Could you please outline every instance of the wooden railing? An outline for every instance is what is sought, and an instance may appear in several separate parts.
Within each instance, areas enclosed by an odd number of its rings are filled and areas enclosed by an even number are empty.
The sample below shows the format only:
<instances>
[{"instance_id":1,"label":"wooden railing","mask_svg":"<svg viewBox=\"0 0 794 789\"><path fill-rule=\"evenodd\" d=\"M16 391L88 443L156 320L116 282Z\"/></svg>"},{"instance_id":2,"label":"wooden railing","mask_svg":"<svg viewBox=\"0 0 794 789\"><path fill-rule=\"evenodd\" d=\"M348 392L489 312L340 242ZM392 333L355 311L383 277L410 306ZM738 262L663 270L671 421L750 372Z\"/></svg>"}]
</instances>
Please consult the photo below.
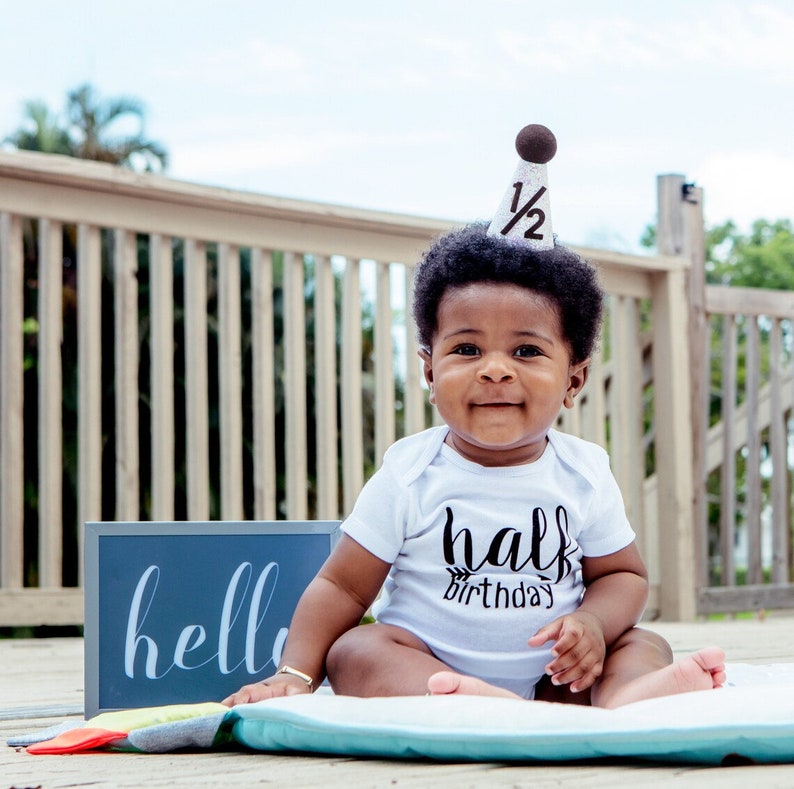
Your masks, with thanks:
<instances>
[{"instance_id":1,"label":"wooden railing","mask_svg":"<svg viewBox=\"0 0 794 789\"><path fill-rule=\"evenodd\" d=\"M775 608L794 608L791 483L794 442L794 362L792 358L794 319L794 293L756 289L707 286L704 293L708 323L709 377L712 383L703 419L709 419L702 470L707 498L704 521L698 524L702 556L698 609L704 613Z\"/></svg>"},{"instance_id":2,"label":"wooden railing","mask_svg":"<svg viewBox=\"0 0 794 789\"><path fill-rule=\"evenodd\" d=\"M794 466L794 331L794 292L707 285L703 237L703 190L686 184L681 176L667 176L665 187L670 193L681 192L684 205L679 226L669 229L668 252L678 247L692 262L689 290L692 359L694 507L697 601L697 613L704 614L794 608L791 477Z\"/></svg>"},{"instance_id":3,"label":"wooden railing","mask_svg":"<svg viewBox=\"0 0 794 789\"><path fill-rule=\"evenodd\" d=\"M267 197L198 186L103 165L38 154L0 154L0 625L81 623L81 524L88 520L337 518L344 515L385 449L396 438L433 422L422 383L409 307L412 267L432 237L452 227L450 222ZM605 333L583 399L560 419L564 428L607 446L651 572L653 592L649 615L689 620L695 613L689 372L686 287L687 258L680 254L646 257L579 248L598 265L610 299ZM680 207L674 198L659 210L672 223Z\"/></svg>"}]
</instances>

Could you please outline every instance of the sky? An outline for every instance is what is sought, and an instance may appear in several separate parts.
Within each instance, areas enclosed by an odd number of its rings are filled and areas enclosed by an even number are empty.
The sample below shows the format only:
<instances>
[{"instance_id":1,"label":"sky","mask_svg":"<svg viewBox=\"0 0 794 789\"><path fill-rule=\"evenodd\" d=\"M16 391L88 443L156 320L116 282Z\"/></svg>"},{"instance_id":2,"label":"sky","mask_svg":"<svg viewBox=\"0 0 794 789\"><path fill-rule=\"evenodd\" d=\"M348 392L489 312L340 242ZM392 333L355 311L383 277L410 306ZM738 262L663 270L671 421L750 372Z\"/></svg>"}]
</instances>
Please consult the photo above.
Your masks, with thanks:
<instances>
[{"instance_id":1,"label":"sky","mask_svg":"<svg viewBox=\"0 0 794 789\"><path fill-rule=\"evenodd\" d=\"M134 4L112 0L39 0L32 4L0 0L0 140L22 125L24 101L37 98L62 111L68 90L89 81L103 97L136 96L146 107L145 135L163 144L170 153L169 176L182 180L265 194L462 221L490 219L508 188L518 158L513 142L518 131L529 122L547 125L557 137L558 149L548 168L553 229L563 243L637 252L644 228L655 220L657 175L677 172L704 189L705 219L710 226L731 219L743 230L755 219L791 218L794 213L794 4L791 0L634 0L478 0L247 0L139 0Z\"/></svg>"}]
</instances>

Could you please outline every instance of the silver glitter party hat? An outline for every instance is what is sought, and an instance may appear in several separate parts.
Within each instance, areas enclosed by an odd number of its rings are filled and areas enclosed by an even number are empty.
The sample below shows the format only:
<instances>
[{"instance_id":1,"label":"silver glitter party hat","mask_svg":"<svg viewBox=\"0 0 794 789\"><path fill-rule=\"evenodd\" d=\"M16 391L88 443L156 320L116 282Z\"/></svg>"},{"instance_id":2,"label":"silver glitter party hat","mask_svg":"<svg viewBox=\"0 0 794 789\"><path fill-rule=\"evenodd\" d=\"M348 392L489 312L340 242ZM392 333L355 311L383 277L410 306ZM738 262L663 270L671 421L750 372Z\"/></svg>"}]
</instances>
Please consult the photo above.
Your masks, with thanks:
<instances>
[{"instance_id":1,"label":"silver glitter party hat","mask_svg":"<svg viewBox=\"0 0 794 789\"><path fill-rule=\"evenodd\" d=\"M546 164L556 154L557 142L553 134L547 127L532 123L521 130L516 139L516 149L520 157L510 185L488 229L490 235L499 234L516 239L540 249L554 247L550 207L547 169Z\"/></svg>"}]
</instances>

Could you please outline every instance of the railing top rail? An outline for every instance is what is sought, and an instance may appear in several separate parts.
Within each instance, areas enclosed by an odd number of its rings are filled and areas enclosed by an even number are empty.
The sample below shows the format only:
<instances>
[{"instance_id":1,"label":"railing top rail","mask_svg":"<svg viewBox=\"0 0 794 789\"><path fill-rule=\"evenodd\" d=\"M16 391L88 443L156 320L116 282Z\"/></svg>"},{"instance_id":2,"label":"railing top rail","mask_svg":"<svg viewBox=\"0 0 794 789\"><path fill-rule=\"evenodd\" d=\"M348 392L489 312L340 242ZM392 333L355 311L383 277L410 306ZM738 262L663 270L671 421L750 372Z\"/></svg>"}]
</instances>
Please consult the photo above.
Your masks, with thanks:
<instances>
[{"instance_id":1,"label":"railing top rail","mask_svg":"<svg viewBox=\"0 0 794 789\"><path fill-rule=\"evenodd\" d=\"M688 258L681 256L659 255L641 255L575 246L571 247L587 259L595 262L604 267L614 267L648 274L662 272L677 271L690 268L692 264Z\"/></svg>"},{"instance_id":2,"label":"railing top rail","mask_svg":"<svg viewBox=\"0 0 794 789\"><path fill-rule=\"evenodd\" d=\"M36 208L35 214L65 221L119 224L132 230L189 234L205 223L222 225L231 243L252 243L253 233L260 239L268 227L258 222L281 223L290 227L290 232L267 236L285 248L297 251L328 253L327 241L320 242L324 232L340 242L337 253L414 263L431 238L460 225L462 221L396 213L266 195L197 184L156 174L138 173L108 164L33 152L0 152L0 184L16 182L18 189L0 189L0 210L17 211ZM678 270L689 265L687 258L672 256L645 256L577 246L571 248L600 266L603 272L633 275L638 281L652 274ZM33 188L44 187L69 190L71 194L83 194L93 205L89 213L81 201L54 199L42 201L38 192L25 195L21 186L26 184ZM153 207L157 202L193 211L194 220L165 218ZM125 211L113 213L112 201L126 200ZM289 243L301 237L301 250ZM637 286L639 296L645 288ZM384 244L385 236L393 241ZM221 240L210 233L209 238Z\"/></svg>"},{"instance_id":3,"label":"railing top rail","mask_svg":"<svg viewBox=\"0 0 794 789\"><path fill-rule=\"evenodd\" d=\"M794 292L788 291L732 286L708 285L705 289L706 311L713 314L736 314L750 316L764 316L771 318L794 319Z\"/></svg>"},{"instance_id":4,"label":"railing top rail","mask_svg":"<svg viewBox=\"0 0 794 789\"><path fill-rule=\"evenodd\" d=\"M65 156L22 151L0 152L0 175L38 183L66 186L76 189L88 189L95 193L107 193L191 206L219 208L225 206L235 211L274 218L317 222L335 227L357 227L371 225L373 230L381 230L394 234L415 235L417 230L432 234L444 232L456 224L452 219L431 218L274 196L193 183L151 173L140 173L104 163L81 160Z\"/></svg>"}]
</instances>

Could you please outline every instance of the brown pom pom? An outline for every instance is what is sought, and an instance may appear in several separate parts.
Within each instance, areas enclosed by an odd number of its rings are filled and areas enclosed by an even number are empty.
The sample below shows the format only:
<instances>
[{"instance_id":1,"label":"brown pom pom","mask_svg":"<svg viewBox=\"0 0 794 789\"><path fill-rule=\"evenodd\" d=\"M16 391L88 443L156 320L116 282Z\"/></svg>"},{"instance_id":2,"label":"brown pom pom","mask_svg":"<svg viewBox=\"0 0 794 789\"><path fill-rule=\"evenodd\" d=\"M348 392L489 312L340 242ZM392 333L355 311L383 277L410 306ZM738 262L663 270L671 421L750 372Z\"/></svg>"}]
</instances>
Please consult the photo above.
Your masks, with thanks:
<instances>
[{"instance_id":1,"label":"brown pom pom","mask_svg":"<svg viewBox=\"0 0 794 789\"><path fill-rule=\"evenodd\" d=\"M531 124L524 127L518 134L516 138L516 149L519 155L524 161L542 164L551 160L555 155L557 148L557 142L553 133L545 126L538 124Z\"/></svg>"}]
</instances>

